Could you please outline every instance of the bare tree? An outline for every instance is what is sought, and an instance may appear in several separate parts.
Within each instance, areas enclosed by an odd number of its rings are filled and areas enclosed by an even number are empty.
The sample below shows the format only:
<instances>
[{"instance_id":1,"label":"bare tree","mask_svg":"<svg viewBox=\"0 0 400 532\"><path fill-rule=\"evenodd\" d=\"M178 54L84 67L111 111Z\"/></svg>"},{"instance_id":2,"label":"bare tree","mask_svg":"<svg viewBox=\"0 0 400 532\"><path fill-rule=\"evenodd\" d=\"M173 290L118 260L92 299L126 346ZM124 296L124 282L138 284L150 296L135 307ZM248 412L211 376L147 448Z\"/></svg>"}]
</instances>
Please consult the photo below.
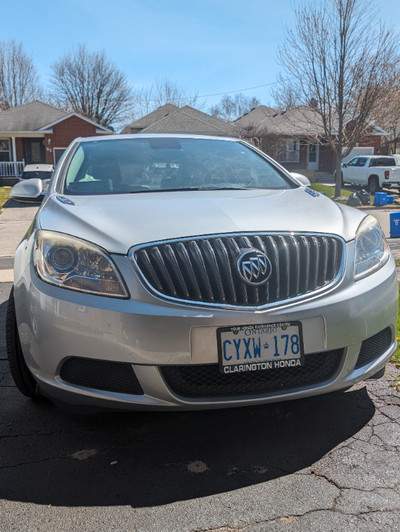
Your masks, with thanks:
<instances>
[{"instance_id":1,"label":"bare tree","mask_svg":"<svg viewBox=\"0 0 400 532\"><path fill-rule=\"evenodd\" d=\"M168 103L181 107L187 105L199 108L199 103L197 93L192 96L186 94L185 90L179 87L173 82L167 79L161 79L163 80L158 80L152 85L150 87L140 88L134 91L133 96L133 104L134 114L131 119L139 118Z\"/></svg>"},{"instance_id":2,"label":"bare tree","mask_svg":"<svg viewBox=\"0 0 400 532\"><path fill-rule=\"evenodd\" d=\"M374 121L380 125L388 135L386 139L387 147L389 151L396 153L397 149L400 144L400 69L399 65L395 65L393 76L392 76L386 89L386 94L385 98L377 102L374 109L373 114Z\"/></svg>"},{"instance_id":3,"label":"bare tree","mask_svg":"<svg viewBox=\"0 0 400 532\"><path fill-rule=\"evenodd\" d=\"M0 109L6 109L20 105L41 97L41 90L39 86L38 77L31 58L24 50L22 44L12 39L10 41L0 42Z\"/></svg>"},{"instance_id":4,"label":"bare tree","mask_svg":"<svg viewBox=\"0 0 400 532\"><path fill-rule=\"evenodd\" d=\"M113 64L107 59L104 51L91 53L87 50L85 45L78 45L76 49L69 52L52 66L52 75L51 82L55 90L53 96L58 106L81 114L100 124L107 126L125 119L130 101L131 93L125 75Z\"/></svg>"},{"instance_id":5,"label":"bare tree","mask_svg":"<svg viewBox=\"0 0 400 532\"><path fill-rule=\"evenodd\" d=\"M290 85L287 85L287 80L281 75L279 75L277 83L271 91L275 104L275 106L278 110L283 111L300 106L302 101L298 100L299 96L295 91L294 87Z\"/></svg>"},{"instance_id":6,"label":"bare tree","mask_svg":"<svg viewBox=\"0 0 400 532\"><path fill-rule=\"evenodd\" d=\"M282 140L281 136L264 125L256 125L250 124L245 126L241 126L239 130L241 138L252 144L263 151L274 159L279 160L280 154L282 147Z\"/></svg>"},{"instance_id":7,"label":"bare tree","mask_svg":"<svg viewBox=\"0 0 400 532\"><path fill-rule=\"evenodd\" d=\"M295 11L296 21L293 29L288 30L286 42L279 52L279 58L286 72L284 87L289 88L298 101L307 102L314 101L316 113L322 123L323 135L336 154L336 179L335 196L340 196L341 180L341 160L351 151L367 126L376 102L384 99L388 81L391 77L398 52L398 36L380 23L371 1L367 0L323 0L312 4L308 2Z\"/></svg>"},{"instance_id":8,"label":"bare tree","mask_svg":"<svg viewBox=\"0 0 400 532\"><path fill-rule=\"evenodd\" d=\"M254 108L260 105L260 101L255 97L247 97L241 93L238 93L233 96L227 95L223 96L218 104L210 108L210 114L216 117L232 122L239 118Z\"/></svg>"}]
</instances>

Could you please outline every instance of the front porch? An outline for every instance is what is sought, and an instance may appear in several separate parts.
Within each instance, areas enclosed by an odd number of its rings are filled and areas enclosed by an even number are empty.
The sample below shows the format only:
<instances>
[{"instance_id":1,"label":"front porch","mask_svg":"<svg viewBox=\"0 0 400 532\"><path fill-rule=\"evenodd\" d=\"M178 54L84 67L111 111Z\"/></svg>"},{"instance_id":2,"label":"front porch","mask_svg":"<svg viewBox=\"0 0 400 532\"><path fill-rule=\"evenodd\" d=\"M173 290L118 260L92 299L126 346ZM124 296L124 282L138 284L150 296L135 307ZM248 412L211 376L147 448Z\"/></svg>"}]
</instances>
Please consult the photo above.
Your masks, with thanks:
<instances>
[{"instance_id":1,"label":"front porch","mask_svg":"<svg viewBox=\"0 0 400 532\"><path fill-rule=\"evenodd\" d=\"M16 177L20 176L22 172L25 165L24 161L5 161L1 162L0 163L0 177Z\"/></svg>"}]
</instances>

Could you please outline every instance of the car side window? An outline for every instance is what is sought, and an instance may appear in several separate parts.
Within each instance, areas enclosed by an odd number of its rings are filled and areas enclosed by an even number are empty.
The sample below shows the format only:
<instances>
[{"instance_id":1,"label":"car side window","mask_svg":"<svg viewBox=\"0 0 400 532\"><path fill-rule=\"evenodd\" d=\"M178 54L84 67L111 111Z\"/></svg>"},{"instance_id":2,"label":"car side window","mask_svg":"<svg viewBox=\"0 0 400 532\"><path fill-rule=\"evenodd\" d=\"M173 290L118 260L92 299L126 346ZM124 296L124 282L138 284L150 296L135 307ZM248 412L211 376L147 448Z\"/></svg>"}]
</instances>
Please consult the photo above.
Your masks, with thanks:
<instances>
[{"instance_id":1,"label":"car side window","mask_svg":"<svg viewBox=\"0 0 400 532\"><path fill-rule=\"evenodd\" d=\"M360 167L364 166L367 160L365 157L354 157L348 164L348 166L355 167Z\"/></svg>"},{"instance_id":2,"label":"car side window","mask_svg":"<svg viewBox=\"0 0 400 532\"><path fill-rule=\"evenodd\" d=\"M395 166L396 164L394 158L390 157L379 157L381 158L373 159L371 160L370 165L371 166L377 167L386 166Z\"/></svg>"}]
</instances>

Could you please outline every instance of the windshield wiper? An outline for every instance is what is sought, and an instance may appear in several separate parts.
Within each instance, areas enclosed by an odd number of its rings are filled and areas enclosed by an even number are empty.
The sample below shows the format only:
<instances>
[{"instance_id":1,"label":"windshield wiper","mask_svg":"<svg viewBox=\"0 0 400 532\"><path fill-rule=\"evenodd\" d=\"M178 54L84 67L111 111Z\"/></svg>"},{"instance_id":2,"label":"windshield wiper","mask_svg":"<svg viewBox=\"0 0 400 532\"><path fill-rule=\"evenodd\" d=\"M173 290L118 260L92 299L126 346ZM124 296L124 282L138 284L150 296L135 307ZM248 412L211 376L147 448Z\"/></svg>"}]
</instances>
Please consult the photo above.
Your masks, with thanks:
<instances>
[{"instance_id":1,"label":"windshield wiper","mask_svg":"<svg viewBox=\"0 0 400 532\"><path fill-rule=\"evenodd\" d=\"M200 190L248 190L255 187L242 186L236 185L227 185L223 186L214 186L200 187Z\"/></svg>"},{"instance_id":2,"label":"windshield wiper","mask_svg":"<svg viewBox=\"0 0 400 532\"><path fill-rule=\"evenodd\" d=\"M249 190L255 187L250 187L230 185L224 186L195 186L174 188L154 189L139 188L136 190L132 190L128 192L131 194L135 193L152 192L160 193L165 192L172 192L195 191L202 191L225 190Z\"/></svg>"},{"instance_id":3,"label":"windshield wiper","mask_svg":"<svg viewBox=\"0 0 400 532\"><path fill-rule=\"evenodd\" d=\"M197 186L183 187L168 189L164 189L160 190L160 192L177 191L202 191L225 190L248 190L253 187L247 187L231 185L229 185L224 186Z\"/></svg>"}]
</instances>

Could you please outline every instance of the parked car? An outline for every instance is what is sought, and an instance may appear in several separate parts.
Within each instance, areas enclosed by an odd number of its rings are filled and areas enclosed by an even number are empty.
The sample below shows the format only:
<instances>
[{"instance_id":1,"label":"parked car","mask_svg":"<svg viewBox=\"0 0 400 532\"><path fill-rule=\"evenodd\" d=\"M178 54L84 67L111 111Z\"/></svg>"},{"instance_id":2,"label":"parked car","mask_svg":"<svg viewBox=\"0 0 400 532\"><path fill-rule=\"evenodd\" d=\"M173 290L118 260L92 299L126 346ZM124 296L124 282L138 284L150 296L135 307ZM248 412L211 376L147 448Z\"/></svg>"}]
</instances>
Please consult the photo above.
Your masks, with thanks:
<instances>
[{"instance_id":1,"label":"parked car","mask_svg":"<svg viewBox=\"0 0 400 532\"><path fill-rule=\"evenodd\" d=\"M141 134L76 139L56 171L32 227L16 251L14 281L7 312L7 351L12 374L20 392L31 397L45 395L58 404L82 409L200 409L252 405L316 395L348 388L360 380L381 376L396 346L397 282L395 266L377 221L360 210L340 205L302 184L262 152L238 139L184 135L148 135ZM30 180L32 186L40 190L40 180Z\"/></svg>"},{"instance_id":2,"label":"parked car","mask_svg":"<svg viewBox=\"0 0 400 532\"><path fill-rule=\"evenodd\" d=\"M342 163L342 184L350 183L367 187L369 192L373 194L385 187L387 188L396 187L400 190L400 156L396 155L380 156L381 155L369 156L364 155L352 158L348 163Z\"/></svg>"},{"instance_id":3,"label":"parked car","mask_svg":"<svg viewBox=\"0 0 400 532\"><path fill-rule=\"evenodd\" d=\"M19 182L14 185L11 191L10 198L20 201L36 200L41 201L46 193L51 178L54 171L54 166L50 164L30 164L25 166L23 172L19 178ZM20 182L25 184L27 180L32 180L34 179L40 179L41 183L41 187L40 190L35 198L32 197L32 187L25 185L21 186Z\"/></svg>"},{"instance_id":4,"label":"parked car","mask_svg":"<svg viewBox=\"0 0 400 532\"><path fill-rule=\"evenodd\" d=\"M27 180L25 179L39 178L45 181L50 179L54 171L54 166L50 164L29 164L25 166L23 171L19 179L22 181Z\"/></svg>"}]
</instances>

